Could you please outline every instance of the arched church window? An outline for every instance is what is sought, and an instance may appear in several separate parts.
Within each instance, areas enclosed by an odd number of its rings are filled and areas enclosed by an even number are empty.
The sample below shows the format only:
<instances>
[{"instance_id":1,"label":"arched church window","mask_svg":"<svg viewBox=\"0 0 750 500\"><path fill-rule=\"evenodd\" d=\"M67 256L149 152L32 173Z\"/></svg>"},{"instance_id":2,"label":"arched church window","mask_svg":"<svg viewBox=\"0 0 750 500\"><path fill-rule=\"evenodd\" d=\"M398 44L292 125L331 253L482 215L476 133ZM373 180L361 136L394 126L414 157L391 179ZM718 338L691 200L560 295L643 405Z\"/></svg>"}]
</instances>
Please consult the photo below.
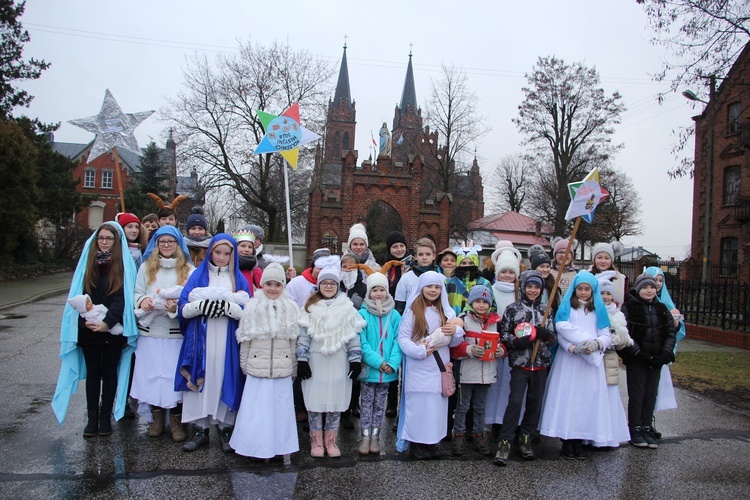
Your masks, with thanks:
<instances>
[{"instance_id":1,"label":"arched church window","mask_svg":"<svg viewBox=\"0 0 750 500\"><path fill-rule=\"evenodd\" d=\"M348 131L343 134L342 149L344 151L349 151L350 147L350 143Z\"/></svg>"}]
</instances>

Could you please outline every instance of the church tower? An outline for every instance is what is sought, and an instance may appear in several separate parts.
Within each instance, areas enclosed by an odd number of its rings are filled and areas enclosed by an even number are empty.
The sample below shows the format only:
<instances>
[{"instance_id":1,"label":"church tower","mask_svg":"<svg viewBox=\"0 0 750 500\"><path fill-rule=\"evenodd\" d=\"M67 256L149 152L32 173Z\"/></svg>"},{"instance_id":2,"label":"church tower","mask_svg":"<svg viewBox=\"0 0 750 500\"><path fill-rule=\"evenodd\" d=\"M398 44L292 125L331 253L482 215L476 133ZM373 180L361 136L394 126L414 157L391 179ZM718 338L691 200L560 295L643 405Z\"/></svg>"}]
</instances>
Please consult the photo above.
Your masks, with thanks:
<instances>
[{"instance_id":1,"label":"church tower","mask_svg":"<svg viewBox=\"0 0 750 500\"><path fill-rule=\"evenodd\" d=\"M422 133L423 123L421 110L418 106L417 101L412 61L412 53L410 50L408 64L400 104L395 108L392 138L393 149L392 160L408 164L408 155L416 153L422 141L417 140Z\"/></svg>"},{"instance_id":2,"label":"church tower","mask_svg":"<svg viewBox=\"0 0 750 500\"><path fill-rule=\"evenodd\" d=\"M351 98L347 59L347 46L343 45L343 53L338 80L333 100L329 102L325 135L324 152L323 162L327 164L334 163L340 165L342 156L348 151L354 148L356 117L356 104Z\"/></svg>"}]
</instances>

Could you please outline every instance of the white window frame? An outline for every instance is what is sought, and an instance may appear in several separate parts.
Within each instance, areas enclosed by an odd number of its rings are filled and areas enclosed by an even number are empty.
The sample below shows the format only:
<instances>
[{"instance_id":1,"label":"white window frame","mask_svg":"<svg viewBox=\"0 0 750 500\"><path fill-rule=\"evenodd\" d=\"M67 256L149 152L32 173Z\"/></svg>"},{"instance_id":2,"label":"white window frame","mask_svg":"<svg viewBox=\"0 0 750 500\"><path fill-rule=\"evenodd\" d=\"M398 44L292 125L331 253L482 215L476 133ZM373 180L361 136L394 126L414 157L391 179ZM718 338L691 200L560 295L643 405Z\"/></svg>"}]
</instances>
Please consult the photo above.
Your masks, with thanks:
<instances>
[{"instance_id":1,"label":"white window frame","mask_svg":"<svg viewBox=\"0 0 750 500\"><path fill-rule=\"evenodd\" d=\"M114 172L111 170L102 170L102 174L101 187L103 189L113 189L113 184ZM108 183L105 181L109 181Z\"/></svg>"},{"instance_id":2,"label":"white window frame","mask_svg":"<svg viewBox=\"0 0 750 500\"><path fill-rule=\"evenodd\" d=\"M83 188L94 189L96 186L96 173L95 169L89 168L84 170Z\"/></svg>"}]
</instances>

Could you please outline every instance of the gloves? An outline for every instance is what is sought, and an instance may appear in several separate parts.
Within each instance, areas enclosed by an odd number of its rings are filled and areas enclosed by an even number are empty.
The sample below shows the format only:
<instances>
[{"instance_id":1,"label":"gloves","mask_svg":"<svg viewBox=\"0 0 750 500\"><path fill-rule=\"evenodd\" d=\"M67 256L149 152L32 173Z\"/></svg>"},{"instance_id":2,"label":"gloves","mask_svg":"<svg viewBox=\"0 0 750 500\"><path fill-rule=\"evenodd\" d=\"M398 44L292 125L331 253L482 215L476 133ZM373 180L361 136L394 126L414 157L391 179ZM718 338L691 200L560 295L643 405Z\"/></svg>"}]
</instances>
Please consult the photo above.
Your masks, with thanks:
<instances>
[{"instance_id":1,"label":"gloves","mask_svg":"<svg viewBox=\"0 0 750 500\"><path fill-rule=\"evenodd\" d=\"M639 361L647 364L651 364L653 360L653 356L642 351L643 350L639 350L634 355L635 359Z\"/></svg>"},{"instance_id":2,"label":"gloves","mask_svg":"<svg viewBox=\"0 0 750 500\"><path fill-rule=\"evenodd\" d=\"M496 358L498 359L502 359L506 357L507 355L507 349L505 345L501 342L498 342L498 343L496 351Z\"/></svg>"},{"instance_id":3,"label":"gloves","mask_svg":"<svg viewBox=\"0 0 750 500\"><path fill-rule=\"evenodd\" d=\"M586 343L582 344L576 345L572 353L575 355L580 355L585 354L585 347Z\"/></svg>"},{"instance_id":4,"label":"gloves","mask_svg":"<svg viewBox=\"0 0 750 500\"><path fill-rule=\"evenodd\" d=\"M361 364L362 363L353 361L349 363L350 372L349 373L349 378L353 380L357 379L361 372Z\"/></svg>"},{"instance_id":5,"label":"gloves","mask_svg":"<svg viewBox=\"0 0 750 500\"><path fill-rule=\"evenodd\" d=\"M658 368L662 366L671 362L671 355L667 352L663 351L653 357L651 362L651 366Z\"/></svg>"},{"instance_id":6,"label":"gloves","mask_svg":"<svg viewBox=\"0 0 750 500\"><path fill-rule=\"evenodd\" d=\"M226 305L225 315L231 318L236 320L240 320L242 316L243 310L240 305L233 302L227 302Z\"/></svg>"},{"instance_id":7,"label":"gloves","mask_svg":"<svg viewBox=\"0 0 750 500\"><path fill-rule=\"evenodd\" d=\"M583 346L586 354L589 354L601 350L601 346L597 340L596 339L592 339L587 341L583 344Z\"/></svg>"},{"instance_id":8,"label":"gloves","mask_svg":"<svg viewBox=\"0 0 750 500\"><path fill-rule=\"evenodd\" d=\"M485 355L484 354L485 352L484 348L478 345L470 345L468 349L467 348L467 353L469 357L476 358L480 358Z\"/></svg>"},{"instance_id":9,"label":"gloves","mask_svg":"<svg viewBox=\"0 0 750 500\"><path fill-rule=\"evenodd\" d=\"M223 300L205 300L201 302L200 307L201 313L205 316L209 318L217 318L224 315L227 303Z\"/></svg>"},{"instance_id":10,"label":"gloves","mask_svg":"<svg viewBox=\"0 0 750 500\"><path fill-rule=\"evenodd\" d=\"M533 340L530 340L530 336L524 336L526 337L522 337L515 339L513 347L515 349L521 350L530 348L533 344Z\"/></svg>"},{"instance_id":11,"label":"gloves","mask_svg":"<svg viewBox=\"0 0 750 500\"><path fill-rule=\"evenodd\" d=\"M611 336L611 345L614 347L619 346L622 341L622 337L618 334L612 333Z\"/></svg>"},{"instance_id":12,"label":"gloves","mask_svg":"<svg viewBox=\"0 0 750 500\"><path fill-rule=\"evenodd\" d=\"M301 380L306 380L311 378L312 374L308 361L298 361L297 368L297 377Z\"/></svg>"},{"instance_id":13,"label":"gloves","mask_svg":"<svg viewBox=\"0 0 750 500\"><path fill-rule=\"evenodd\" d=\"M554 335L550 330L543 326L537 325L536 330L537 337L541 342L546 342L552 339Z\"/></svg>"}]
</instances>

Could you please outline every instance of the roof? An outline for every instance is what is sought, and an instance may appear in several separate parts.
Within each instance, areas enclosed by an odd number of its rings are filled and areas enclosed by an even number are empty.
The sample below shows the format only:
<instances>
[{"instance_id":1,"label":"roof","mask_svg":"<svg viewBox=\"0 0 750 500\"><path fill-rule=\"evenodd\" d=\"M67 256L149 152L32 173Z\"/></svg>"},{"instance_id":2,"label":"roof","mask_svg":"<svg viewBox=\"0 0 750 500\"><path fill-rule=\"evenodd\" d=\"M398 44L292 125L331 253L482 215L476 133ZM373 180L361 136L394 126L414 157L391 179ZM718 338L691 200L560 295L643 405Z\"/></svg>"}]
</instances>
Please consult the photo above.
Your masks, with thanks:
<instances>
[{"instance_id":1,"label":"roof","mask_svg":"<svg viewBox=\"0 0 750 500\"><path fill-rule=\"evenodd\" d=\"M509 211L501 214L492 214L473 221L469 223L468 227L475 230L482 229L494 232L530 233L535 236L537 232L537 221L531 217L519 213L514 211ZM540 230L540 234L552 234L554 229L551 225L542 223Z\"/></svg>"},{"instance_id":2,"label":"roof","mask_svg":"<svg viewBox=\"0 0 750 500\"><path fill-rule=\"evenodd\" d=\"M350 84L349 83L348 67L346 53L346 45L344 49L336 88L334 96L334 102L337 102L342 99L345 99L347 103L351 104Z\"/></svg>"},{"instance_id":3,"label":"roof","mask_svg":"<svg viewBox=\"0 0 750 500\"><path fill-rule=\"evenodd\" d=\"M399 109L401 114L406 113L408 106L414 106L415 110L417 107L417 102L414 77L412 63L412 55L410 52L406 76Z\"/></svg>"},{"instance_id":4,"label":"roof","mask_svg":"<svg viewBox=\"0 0 750 500\"><path fill-rule=\"evenodd\" d=\"M646 256L654 256L659 257L656 253L649 251L645 249L641 246L632 246L628 247L625 247L622 254L620 256L620 260L626 261L630 261Z\"/></svg>"},{"instance_id":5,"label":"roof","mask_svg":"<svg viewBox=\"0 0 750 500\"><path fill-rule=\"evenodd\" d=\"M87 144L74 143L62 142L53 142L51 145L53 151L63 155L70 159L76 158L87 148Z\"/></svg>"},{"instance_id":6,"label":"roof","mask_svg":"<svg viewBox=\"0 0 750 500\"><path fill-rule=\"evenodd\" d=\"M74 159L78 157L93 145L93 140L87 144L81 143L73 143L53 141L51 144L53 151L63 155L70 159ZM140 172L140 161L141 157L130 151L125 149L118 149L118 155L121 161L134 172ZM171 165L173 160L173 152L167 148L160 148L159 156L165 165ZM141 148L141 152L145 151L145 148Z\"/></svg>"}]
</instances>

